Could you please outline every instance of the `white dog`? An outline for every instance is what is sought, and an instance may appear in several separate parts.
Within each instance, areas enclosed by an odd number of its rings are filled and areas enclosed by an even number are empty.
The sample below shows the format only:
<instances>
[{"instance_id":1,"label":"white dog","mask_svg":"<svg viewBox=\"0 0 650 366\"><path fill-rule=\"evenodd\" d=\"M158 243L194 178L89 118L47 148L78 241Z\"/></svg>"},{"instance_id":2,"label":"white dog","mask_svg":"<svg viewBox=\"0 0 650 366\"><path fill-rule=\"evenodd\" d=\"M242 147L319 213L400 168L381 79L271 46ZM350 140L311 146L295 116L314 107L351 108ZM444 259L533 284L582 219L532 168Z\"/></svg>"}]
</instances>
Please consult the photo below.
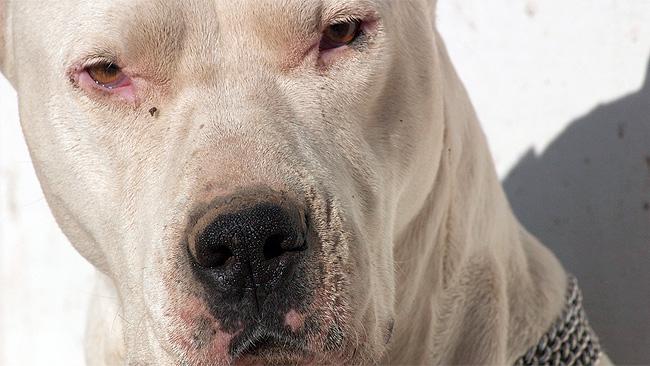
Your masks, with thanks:
<instances>
[{"instance_id":1,"label":"white dog","mask_svg":"<svg viewBox=\"0 0 650 366\"><path fill-rule=\"evenodd\" d=\"M509 208L471 104L451 64L435 25L435 0L131 0L61 1L0 0L0 68L18 92L22 125L42 187L58 223L77 250L102 272L98 291L114 292L121 302L119 327L98 302L92 310L86 349L88 364L171 364L196 365L272 363L504 364L541 362L590 363L607 361L583 316L578 291L555 257L520 226Z\"/></svg>"}]
</instances>

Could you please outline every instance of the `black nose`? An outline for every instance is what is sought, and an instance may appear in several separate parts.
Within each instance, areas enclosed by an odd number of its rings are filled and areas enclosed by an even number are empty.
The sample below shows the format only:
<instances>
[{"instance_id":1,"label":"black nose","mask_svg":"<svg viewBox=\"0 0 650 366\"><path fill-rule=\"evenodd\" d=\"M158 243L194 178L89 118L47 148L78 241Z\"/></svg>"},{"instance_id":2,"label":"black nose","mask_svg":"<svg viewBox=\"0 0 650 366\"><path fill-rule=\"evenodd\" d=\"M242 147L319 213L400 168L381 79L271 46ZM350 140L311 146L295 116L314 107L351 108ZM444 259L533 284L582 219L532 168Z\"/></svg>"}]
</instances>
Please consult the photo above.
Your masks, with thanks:
<instances>
[{"instance_id":1,"label":"black nose","mask_svg":"<svg viewBox=\"0 0 650 366\"><path fill-rule=\"evenodd\" d=\"M288 200L262 200L254 197L236 197L229 200L230 204L215 208L219 213L212 217L208 214L198 221L188 238L189 249L197 272L205 285L213 290L236 300L251 295L259 311L268 295L281 290L307 248L306 232L307 226L304 214L298 205Z\"/></svg>"}]
</instances>

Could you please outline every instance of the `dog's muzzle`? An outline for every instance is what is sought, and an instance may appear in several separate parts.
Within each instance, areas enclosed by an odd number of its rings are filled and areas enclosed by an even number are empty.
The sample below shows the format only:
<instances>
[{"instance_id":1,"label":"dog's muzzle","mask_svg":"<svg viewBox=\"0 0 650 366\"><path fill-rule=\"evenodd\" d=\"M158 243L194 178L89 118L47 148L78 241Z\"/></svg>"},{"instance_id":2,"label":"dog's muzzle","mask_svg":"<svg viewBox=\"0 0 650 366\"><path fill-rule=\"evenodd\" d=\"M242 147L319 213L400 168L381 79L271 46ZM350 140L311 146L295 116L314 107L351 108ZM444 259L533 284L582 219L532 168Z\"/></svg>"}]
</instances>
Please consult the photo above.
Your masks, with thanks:
<instances>
[{"instance_id":1,"label":"dog's muzzle","mask_svg":"<svg viewBox=\"0 0 650 366\"><path fill-rule=\"evenodd\" d=\"M191 220L186 238L190 266L196 282L201 288L200 295L223 332L235 335L229 346L230 355L234 357L278 351L288 352L292 350L298 352L306 348L306 336L312 327L307 325L305 318L310 312L318 282L318 262L317 258L318 236L311 227L305 206L286 194L268 189L256 189L218 198L207 207L203 207Z\"/></svg>"}]
</instances>

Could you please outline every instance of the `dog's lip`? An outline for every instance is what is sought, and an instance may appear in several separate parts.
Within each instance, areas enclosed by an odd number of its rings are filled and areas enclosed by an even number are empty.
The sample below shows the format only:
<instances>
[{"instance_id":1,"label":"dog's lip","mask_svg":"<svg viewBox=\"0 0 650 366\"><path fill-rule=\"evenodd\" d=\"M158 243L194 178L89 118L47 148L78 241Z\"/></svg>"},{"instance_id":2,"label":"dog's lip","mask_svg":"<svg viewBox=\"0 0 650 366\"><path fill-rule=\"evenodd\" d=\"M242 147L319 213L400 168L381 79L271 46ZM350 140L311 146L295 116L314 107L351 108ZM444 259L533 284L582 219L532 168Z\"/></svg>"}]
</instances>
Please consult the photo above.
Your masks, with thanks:
<instances>
[{"instance_id":1,"label":"dog's lip","mask_svg":"<svg viewBox=\"0 0 650 366\"><path fill-rule=\"evenodd\" d=\"M270 336L265 336L260 339L256 340L247 346L243 354L257 356L269 351L273 351L273 349L280 348L282 345L278 338Z\"/></svg>"},{"instance_id":2,"label":"dog's lip","mask_svg":"<svg viewBox=\"0 0 650 366\"><path fill-rule=\"evenodd\" d=\"M284 354L306 355L307 351L301 343L299 338L287 336L276 332L268 331L260 327L251 331L247 332L249 334L241 334L233 339L229 349L232 356L237 359L245 359L272 356L281 352Z\"/></svg>"}]
</instances>

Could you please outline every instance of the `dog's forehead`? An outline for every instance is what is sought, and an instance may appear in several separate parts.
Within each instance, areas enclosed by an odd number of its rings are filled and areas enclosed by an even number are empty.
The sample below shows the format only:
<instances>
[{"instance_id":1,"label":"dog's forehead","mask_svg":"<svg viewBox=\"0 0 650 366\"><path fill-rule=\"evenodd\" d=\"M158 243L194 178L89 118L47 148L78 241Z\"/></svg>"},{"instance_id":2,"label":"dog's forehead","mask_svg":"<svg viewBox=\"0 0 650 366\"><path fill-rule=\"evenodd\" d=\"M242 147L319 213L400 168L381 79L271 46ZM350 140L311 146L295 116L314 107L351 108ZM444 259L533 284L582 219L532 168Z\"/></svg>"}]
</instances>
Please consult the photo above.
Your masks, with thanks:
<instances>
[{"instance_id":1,"label":"dog's forehead","mask_svg":"<svg viewBox=\"0 0 650 366\"><path fill-rule=\"evenodd\" d=\"M298 34L316 31L329 21L348 16L362 16L376 11L385 0L187 0L179 1L157 0L104 0L103 1L75 3L70 10L75 17L84 18L83 24L93 24L109 31L114 30L128 35L133 28L137 31L130 34L132 36L151 37L154 32L157 41L161 41L163 37L178 37L181 26L202 34L204 43L210 41L206 36L235 36L240 37L259 36L265 40L273 42L287 35L294 36Z\"/></svg>"},{"instance_id":2,"label":"dog's forehead","mask_svg":"<svg viewBox=\"0 0 650 366\"><path fill-rule=\"evenodd\" d=\"M85 32L77 32L69 59L79 59L92 54L115 54L123 63L149 69L163 78L178 66L184 67L188 72L218 64L221 71L224 64L234 65L260 62L276 64L283 68L316 44L324 26L334 21L351 17L362 17L378 13L384 0L177 0L107 0L77 4L71 12L71 16L78 19L74 27L82 28ZM206 75L214 74L211 69L205 71Z\"/></svg>"}]
</instances>

